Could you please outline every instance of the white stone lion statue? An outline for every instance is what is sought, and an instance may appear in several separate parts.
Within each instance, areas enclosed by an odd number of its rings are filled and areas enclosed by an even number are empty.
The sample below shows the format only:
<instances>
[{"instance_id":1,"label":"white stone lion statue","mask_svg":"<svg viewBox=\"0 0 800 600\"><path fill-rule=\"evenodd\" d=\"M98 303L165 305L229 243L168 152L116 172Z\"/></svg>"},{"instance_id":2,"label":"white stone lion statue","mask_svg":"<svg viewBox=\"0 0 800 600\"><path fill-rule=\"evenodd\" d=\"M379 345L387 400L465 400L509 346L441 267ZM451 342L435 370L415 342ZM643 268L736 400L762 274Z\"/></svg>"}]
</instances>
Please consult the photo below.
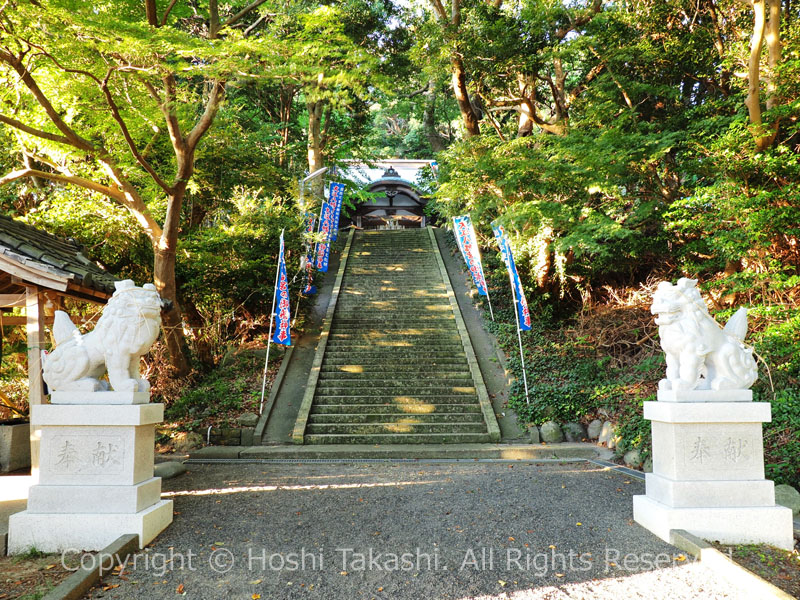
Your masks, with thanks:
<instances>
[{"instance_id":1,"label":"white stone lion statue","mask_svg":"<svg viewBox=\"0 0 800 600\"><path fill-rule=\"evenodd\" d=\"M681 278L675 286L666 281L660 283L653 297L651 313L658 316L655 321L659 328L661 345L666 355L666 378L659 381L659 389L680 391L699 389L721 390L750 388L757 378L757 367L753 354L753 349L745 346L743 341L747 331L747 311L743 306L734 314L723 329L711 316L696 286L697 280Z\"/></svg>"},{"instance_id":2,"label":"white stone lion statue","mask_svg":"<svg viewBox=\"0 0 800 600\"><path fill-rule=\"evenodd\" d=\"M53 336L57 346L51 353L43 352L43 377L51 391L108 391L109 384L114 391L147 392L150 388L149 382L140 376L140 357L148 351L160 333L162 301L153 284L147 284L137 288L131 279L114 283L116 291L103 309L103 313L93 330L82 336L65 312L59 311L55 313ZM99 380L107 370L109 382Z\"/></svg>"}]
</instances>

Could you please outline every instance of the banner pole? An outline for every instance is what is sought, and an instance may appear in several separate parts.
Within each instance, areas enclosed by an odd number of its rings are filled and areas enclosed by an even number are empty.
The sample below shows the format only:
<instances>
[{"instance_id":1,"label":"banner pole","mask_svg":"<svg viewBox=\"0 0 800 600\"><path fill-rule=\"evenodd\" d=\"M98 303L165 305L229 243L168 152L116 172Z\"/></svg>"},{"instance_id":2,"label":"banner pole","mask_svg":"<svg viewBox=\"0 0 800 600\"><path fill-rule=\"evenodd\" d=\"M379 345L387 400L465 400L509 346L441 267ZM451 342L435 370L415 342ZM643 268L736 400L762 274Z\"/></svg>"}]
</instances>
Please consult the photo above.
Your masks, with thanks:
<instances>
[{"instance_id":1,"label":"banner pole","mask_svg":"<svg viewBox=\"0 0 800 600\"><path fill-rule=\"evenodd\" d=\"M481 269L481 272L483 276L484 284L486 291L486 295L492 321L494 321L494 318L492 306L490 298L488 282L482 264L482 256L479 247L476 242L476 250ZM476 240L477 243L477 236L475 236ZM474 233L474 226L473 228L473 235Z\"/></svg>"},{"instance_id":2,"label":"banner pole","mask_svg":"<svg viewBox=\"0 0 800 600\"><path fill-rule=\"evenodd\" d=\"M489 293L488 286L488 282L486 282L487 298L489 308L491 317L493 322L495 320L494 318L492 306ZM484 277L484 281L486 281L485 276Z\"/></svg>"},{"instance_id":3,"label":"banner pole","mask_svg":"<svg viewBox=\"0 0 800 600\"><path fill-rule=\"evenodd\" d=\"M523 348L521 338L521 332L515 287L513 279L509 272L509 277L512 291L513 307L517 329L520 354L525 392L526 402L529 406L529 396ZM488 291L488 285L487 287L487 293Z\"/></svg>"},{"instance_id":4,"label":"banner pole","mask_svg":"<svg viewBox=\"0 0 800 600\"><path fill-rule=\"evenodd\" d=\"M263 412L263 408L265 393L265 389L269 356L272 337L274 318L274 310L276 301L278 280L280 272L280 262L276 268L272 306L270 313L270 325L268 337L268 342L262 379L262 383L259 416ZM281 231L281 236L283 236L285 229Z\"/></svg>"}]
</instances>

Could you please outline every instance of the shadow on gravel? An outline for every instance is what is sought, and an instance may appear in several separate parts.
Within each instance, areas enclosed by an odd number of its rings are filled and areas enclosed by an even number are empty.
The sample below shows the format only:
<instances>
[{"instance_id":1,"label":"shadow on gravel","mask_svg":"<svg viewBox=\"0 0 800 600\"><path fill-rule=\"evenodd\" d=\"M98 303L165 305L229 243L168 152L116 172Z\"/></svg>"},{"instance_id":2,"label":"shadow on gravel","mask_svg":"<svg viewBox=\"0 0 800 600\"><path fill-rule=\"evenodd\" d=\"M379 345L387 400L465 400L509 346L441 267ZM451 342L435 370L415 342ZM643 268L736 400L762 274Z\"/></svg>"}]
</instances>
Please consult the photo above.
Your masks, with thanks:
<instances>
[{"instance_id":1,"label":"shadow on gravel","mask_svg":"<svg viewBox=\"0 0 800 600\"><path fill-rule=\"evenodd\" d=\"M175 521L150 548L133 556L119 573L108 577L89 597L113 599L176 598L176 593L195 598L328 598L332 599L601 598L737 598L737 594L677 549L662 542L632 521L631 495L645 492L641 482L588 463L384 463L192 465L188 474L164 482L164 495L175 500Z\"/></svg>"}]
</instances>

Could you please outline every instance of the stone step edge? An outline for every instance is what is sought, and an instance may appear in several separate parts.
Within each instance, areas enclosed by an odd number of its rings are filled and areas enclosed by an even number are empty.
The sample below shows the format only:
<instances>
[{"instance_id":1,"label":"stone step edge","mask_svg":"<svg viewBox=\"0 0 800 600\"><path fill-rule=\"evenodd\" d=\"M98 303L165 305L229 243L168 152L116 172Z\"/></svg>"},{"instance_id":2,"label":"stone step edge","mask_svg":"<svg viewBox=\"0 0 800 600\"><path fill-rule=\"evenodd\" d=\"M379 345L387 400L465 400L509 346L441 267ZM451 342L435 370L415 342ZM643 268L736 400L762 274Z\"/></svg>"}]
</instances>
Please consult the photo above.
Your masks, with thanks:
<instances>
[{"instance_id":1,"label":"stone step edge","mask_svg":"<svg viewBox=\"0 0 800 600\"><path fill-rule=\"evenodd\" d=\"M356 435L360 436L382 434L396 435L411 434L438 434L445 435L462 433L467 434L473 433L480 434L487 433L483 421L475 422L462 421L454 422L421 422L417 423L393 422L313 422L313 413L305 431L307 436L309 428L315 427L319 429L324 428L351 427L356 428L353 433L344 433L340 435ZM409 431L377 431L373 433L355 433L360 428L377 428L395 426L400 425L414 428ZM454 431L439 432L425 430L427 428L440 426L453 427ZM456 431L462 427L473 428L477 426L481 427L481 431ZM318 434L336 435L321 430Z\"/></svg>"},{"instance_id":2,"label":"stone step edge","mask_svg":"<svg viewBox=\"0 0 800 600\"><path fill-rule=\"evenodd\" d=\"M474 432L470 433L418 433L340 434L306 433L304 444L360 444L371 445L404 443L409 444L433 444L468 443L487 443L489 439L489 433Z\"/></svg>"},{"instance_id":3,"label":"stone step edge","mask_svg":"<svg viewBox=\"0 0 800 600\"><path fill-rule=\"evenodd\" d=\"M346 413L327 413L311 412L311 418L317 417L355 418L373 417L377 418L406 418L411 419L423 417L460 417L458 418L473 417L480 414L476 412L426 413L406 413L402 412L394 413L383 413L379 412L369 413L354 412ZM391 421L382 421L378 420L365 422L356 421L346 421L334 423L323 423L319 422L316 424L398 424ZM448 423L457 424L473 424L473 421L447 421ZM413 425L435 423L433 420L429 422L421 422L407 423Z\"/></svg>"},{"instance_id":4,"label":"stone step edge","mask_svg":"<svg viewBox=\"0 0 800 600\"><path fill-rule=\"evenodd\" d=\"M317 385L328 339L330 335L333 318L340 293L345 272L354 237L355 228L351 228L344 248L340 257L339 269L332 289L330 298L308 380L298 413L292 435L292 439L295 444L302 444L304 432L307 424Z\"/></svg>"},{"instance_id":5,"label":"stone step edge","mask_svg":"<svg viewBox=\"0 0 800 600\"><path fill-rule=\"evenodd\" d=\"M449 278L441 253L440 249L432 228L428 228L428 233L435 258L439 268L442 280L445 284L447 296L454 314L458 331L461 336L468 363L473 377L478 399L490 437L492 441L500 441L501 436L500 429L477 359L475 352Z\"/></svg>"},{"instance_id":6,"label":"stone step edge","mask_svg":"<svg viewBox=\"0 0 800 600\"><path fill-rule=\"evenodd\" d=\"M454 460L476 461L481 460L526 461L583 461L605 457L609 452L603 452L607 449L589 443L532 444L508 444L487 443L483 444L416 444L410 445L398 444L365 446L361 444L346 445L342 444L305 446L289 444L280 446L208 446L190 453L187 463L201 463L222 460L245 461L277 459L282 460L329 459L346 461L359 459Z\"/></svg>"}]
</instances>

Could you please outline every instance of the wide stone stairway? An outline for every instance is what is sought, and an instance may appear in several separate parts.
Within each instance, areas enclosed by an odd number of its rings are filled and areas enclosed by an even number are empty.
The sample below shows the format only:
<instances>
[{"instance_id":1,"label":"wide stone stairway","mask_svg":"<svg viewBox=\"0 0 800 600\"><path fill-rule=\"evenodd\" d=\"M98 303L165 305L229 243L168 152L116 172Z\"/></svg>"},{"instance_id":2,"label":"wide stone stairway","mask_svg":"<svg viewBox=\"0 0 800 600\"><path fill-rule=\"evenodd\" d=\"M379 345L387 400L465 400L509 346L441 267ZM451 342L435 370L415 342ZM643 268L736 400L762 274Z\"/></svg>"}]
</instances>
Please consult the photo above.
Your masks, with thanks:
<instances>
[{"instance_id":1,"label":"wide stone stairway","mask_svg":"<svg viewBox=\"0 0 800 600\"><path fill-rule=\"evenodd\" d=\"M395 231L357 231L352 241L321 362L308 381L315 387L302 441L306 444L354 443L373 444L423 443L470 443L496 441L500 435L472 348L443 267L430 229L407 229Z\"/></svg>"}]
</instances>

